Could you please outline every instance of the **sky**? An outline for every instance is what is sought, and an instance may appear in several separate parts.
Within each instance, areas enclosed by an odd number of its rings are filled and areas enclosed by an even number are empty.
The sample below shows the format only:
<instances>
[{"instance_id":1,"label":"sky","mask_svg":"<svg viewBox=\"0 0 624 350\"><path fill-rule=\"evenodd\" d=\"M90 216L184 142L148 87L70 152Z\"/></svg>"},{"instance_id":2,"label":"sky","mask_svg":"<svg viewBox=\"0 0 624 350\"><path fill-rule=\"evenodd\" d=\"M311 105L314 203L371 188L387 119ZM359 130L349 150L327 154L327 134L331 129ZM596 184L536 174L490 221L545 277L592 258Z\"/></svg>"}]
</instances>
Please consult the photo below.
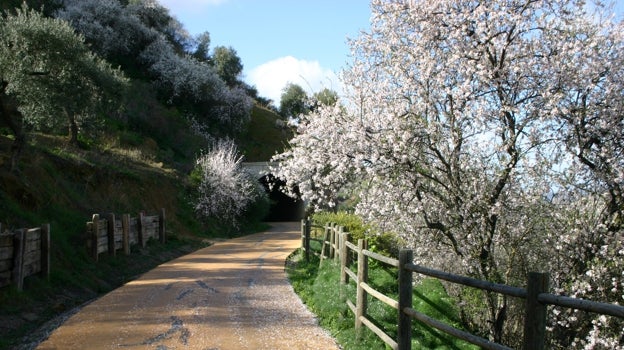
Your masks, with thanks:
<instances>
[{"instance_id":1,"label":"sky","mask_svg":"<svg viewBox=\"0 0 624 350\"><path fill-rule=\"evenodd\" d=\"M361 30L369 30L370 9L368 0L159 0L161 4L170 10L170 14L176 17L192 35L208 31L211 38L211 48L218 46L232 47L237 53L243 64L243 80L257 88L260 96L272 99L277 107L284 87L289 83L299 84L310 95L326 87L337 92L343 91L337 76L350 60L350 51L347 38L356 38Z\"/></svg>"},{"instance_id":2,"label":"sky","mask_svg":"<svg viewBox=\"0 0 624 350\"><path fill-rule=\"evenodd\" d=\"M289 83L295 83L304 88L309 95L326 87L339 93L343 91L338 76L350 60L350 49L346 38L356 38L362 30L368 30L371 13L368 0L159 0L184 26L193 35L208 31L211 38L211 47L220 46L232 47L240 58L244 67L242 79L257 88L260 96L272 99L277 107L284 87ZM624 0L615 0L615 12L620 20L624 15Z\"/></svg>"}]
</instances>

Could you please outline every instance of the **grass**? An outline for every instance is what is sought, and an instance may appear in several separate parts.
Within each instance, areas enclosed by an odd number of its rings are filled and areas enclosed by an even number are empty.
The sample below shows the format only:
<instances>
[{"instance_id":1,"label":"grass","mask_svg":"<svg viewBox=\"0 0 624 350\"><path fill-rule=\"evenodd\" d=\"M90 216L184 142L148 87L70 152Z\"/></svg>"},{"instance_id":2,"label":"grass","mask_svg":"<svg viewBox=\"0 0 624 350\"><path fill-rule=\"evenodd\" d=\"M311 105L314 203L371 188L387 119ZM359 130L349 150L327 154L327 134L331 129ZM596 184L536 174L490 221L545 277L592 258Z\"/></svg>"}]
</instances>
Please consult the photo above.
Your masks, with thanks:
<instances>
[{"instance_id":1,"label":"grass","mask_svg":"<svg viewBox=\"0 0 624 350\"><path fill-rule=\"evenodd\" d=\"M241 151L245 157L245 161L252 162L268 161L275 154L284 150L288 141L293 135L292 130L277 125L277 120L281 120L280 116L272 111L256 104L253 108L250 122L247 128L237 140L239 144Z\"/></svg>"},{"instance_id":2,"label":"grass","mask_svg":"<svg viewBox=\"0 0 624 350\"><path fill-rule=\"evenodd\" d=\"M219 236L218 228L206 229L195 217L184 175L176 171L162 168L145 159L135 159L132 154L107 150L85 150L67 145L64 138L47 135L32 134L20 162L20 174L9 173L0 167L0 221L5 228L35 227L45 223L51 223L51 274L48 281L32 275L24 280L24 292L18 292L10 285L0 289L0 349L8 349L20 343L23 337L33 332L48 320L131 280L162 263L205 246L203 237ZM89 257L86 247L86 223L94 213L135 214L143 210L150 216L161 208L166 208L168 238L166 244L151 242L145 249L136 247L130 256L109 257L102 253L97 263ZM0 162L3 158L3 150L8 149L11 140L0 135Z\"/></svg>"},{"instance_id":3,"label":"grass","mask_svg":"<svg viewBox=\"0 0 624 350\"><path fill-rule=\"evenodd\" d=\"M317 315L321 326L330 332L341 346L346 350L384 349L389 347L368 328L363 327L358 336L354 326L354 316L345 303L347 298L355 304L355 286L352 282L347 285L339 285L339 266L332 261L326 259L320 267L319 260L315 257L306 262L299 250L289 258L287 272L294 289L311 311ZM440 282L434 279L424 279L414 288L413 299L413 309L461 329L456 307ZM447 350L479 349L477 347L439 332L414 320L412 331L412 349L429 349ZM396 340L398 311L369 296L368 301L367 317L372 320L388 334ZM369 265L369 284L377 290L397 300L398 296L398 288L396 271L376 265Z\"/></svg>"}]
</instances>

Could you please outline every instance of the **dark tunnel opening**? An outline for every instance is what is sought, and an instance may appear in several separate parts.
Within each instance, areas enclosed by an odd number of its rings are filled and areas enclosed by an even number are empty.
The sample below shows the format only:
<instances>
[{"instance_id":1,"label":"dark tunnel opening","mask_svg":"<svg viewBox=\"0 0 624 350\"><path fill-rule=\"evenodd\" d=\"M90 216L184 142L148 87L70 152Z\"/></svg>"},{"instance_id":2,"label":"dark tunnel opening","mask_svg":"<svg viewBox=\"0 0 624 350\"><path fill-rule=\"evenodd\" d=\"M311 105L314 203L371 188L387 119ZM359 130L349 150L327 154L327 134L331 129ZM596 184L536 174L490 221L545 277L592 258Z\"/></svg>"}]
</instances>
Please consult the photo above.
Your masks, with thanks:
<instances>
[{"instance_id":1,"label":"dark tunnel opening","mask_svg":"<svg viewBox=\"0 0 624 350\"><path fill-rule=\"evenodd\" d=\"M285 182L282 181L269 174L262 177L260 181L269 195L270 205L269 213L264 221L271 222L298 221L302 219L304 215L304 202L299 199L293 199L285 194L280 190L285 186ZM273 184L272 189L268 184Z\"/></svg>"}]
</instances>

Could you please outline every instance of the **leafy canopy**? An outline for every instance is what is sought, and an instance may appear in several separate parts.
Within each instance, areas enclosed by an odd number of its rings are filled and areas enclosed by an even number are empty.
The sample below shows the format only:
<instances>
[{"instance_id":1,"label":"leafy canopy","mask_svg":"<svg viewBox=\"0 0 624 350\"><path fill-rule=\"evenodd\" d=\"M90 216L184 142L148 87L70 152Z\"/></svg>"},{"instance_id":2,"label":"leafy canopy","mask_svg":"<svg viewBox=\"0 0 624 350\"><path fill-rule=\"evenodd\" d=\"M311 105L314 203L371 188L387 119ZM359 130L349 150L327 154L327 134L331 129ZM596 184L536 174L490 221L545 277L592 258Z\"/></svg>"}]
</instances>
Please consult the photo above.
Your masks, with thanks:
<instances>
[{"instance_id":1,"label":"leafy canopy","mask_svg":"<svg viewBox=\"0 0 624 350\"><path fill-rule=\"evenodd\" d=\"M0 78L3 89L0 96L3 105L14 105L14 111L4 110L2 117L11 125L15 125L13 133L22 133L22 123L35 129L56 128L65 122L76 123L76 116L81 116L85 124L89 118L95 117L102 108L113 106L115 97L123 90L125 79L119 70L112 69L109 64L91 52L84 42L83 38L75 33L72 27L62 20L47 18L38 12L24 6L13 14L6 14L0 26Z\"/></svg>"},{"instance_id":2,"label":"leafy canopy","mask_svg":"<svg viewBox=\"0 0 624 350\"><path fill-rule=\"evenodd\" d=\"M290 117L295 118L302 114L307 113L307 107L308 97L305 91L302 87L298 85L293 83L289 83L283 88L280 102L280 106L279 110L281 115L286 118Z\"/></svg>"}]
</instances>

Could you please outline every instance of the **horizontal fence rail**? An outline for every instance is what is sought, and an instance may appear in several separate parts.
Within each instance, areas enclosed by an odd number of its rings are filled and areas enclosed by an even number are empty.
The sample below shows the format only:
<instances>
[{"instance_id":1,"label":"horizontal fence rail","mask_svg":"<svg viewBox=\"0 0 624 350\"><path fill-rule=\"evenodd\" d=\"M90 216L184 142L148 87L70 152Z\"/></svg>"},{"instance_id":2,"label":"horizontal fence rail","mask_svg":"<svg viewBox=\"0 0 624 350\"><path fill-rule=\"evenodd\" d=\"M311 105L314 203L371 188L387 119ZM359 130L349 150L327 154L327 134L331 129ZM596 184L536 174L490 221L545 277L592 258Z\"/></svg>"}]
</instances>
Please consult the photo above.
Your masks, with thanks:
<instances>
[{"instance_id":1,"label":"horizontal fence rail","mask_svg":"<svg viewBox=\"0 0 624 350\"><path fill-rule=\"evenodd\" d=\"M622 318L624 318L624 306L587 300L548 293L548 273L528 273L527 288L505 285L454 274L425 267L413 263L413 251L405 249L400 251L399 260L367 250L367 241L359 239L357 245L349 241L349 233L335 224L329 224L323 227L311 224L309 220L302 220L302 246L306 251L307 260L310 253L318 255L322 263L325 258L333 259L340 262L340 284L354 282L356 286L356 298L355 303L347 298L346 303L349 309L355 316L355 327L357 331L364 325L374 333L392 349L411 349L411 335L412 319L420 322L450 335L486 349L499 350L510 350L511 348L453 327L421 313L412 308L413 294L413 274L416 273L456 284L518 298L525 300L525 316L523 350L541 350L545 348L546 318L548 304ZM395 300L371 287L368 283L368 258L398 268L399 300ZM398 330L397 340L393 339L375 324L374 320L369 319L366 314L368 295L399 311L397 320ZM310 237L310 228L323 230L320 253L311 252L309 240L319 240ZM357 273L350 269L350 252L357 254Z\"/></svg>"},{"instance_id":2,"label":"horizontal fence rail","mask_svg":"<svg viewBox=\"0 0 624 350\"><path fill-rule=\"evenodd\" d=\"M494 283L463 276L456 275L424 267L411 263L407 263L402 267L406 270L455 283L475 288L494 292L524 299L527 297L527 292L525 288L513 287L507 285Z\"/></svg>"}]
</instances>

